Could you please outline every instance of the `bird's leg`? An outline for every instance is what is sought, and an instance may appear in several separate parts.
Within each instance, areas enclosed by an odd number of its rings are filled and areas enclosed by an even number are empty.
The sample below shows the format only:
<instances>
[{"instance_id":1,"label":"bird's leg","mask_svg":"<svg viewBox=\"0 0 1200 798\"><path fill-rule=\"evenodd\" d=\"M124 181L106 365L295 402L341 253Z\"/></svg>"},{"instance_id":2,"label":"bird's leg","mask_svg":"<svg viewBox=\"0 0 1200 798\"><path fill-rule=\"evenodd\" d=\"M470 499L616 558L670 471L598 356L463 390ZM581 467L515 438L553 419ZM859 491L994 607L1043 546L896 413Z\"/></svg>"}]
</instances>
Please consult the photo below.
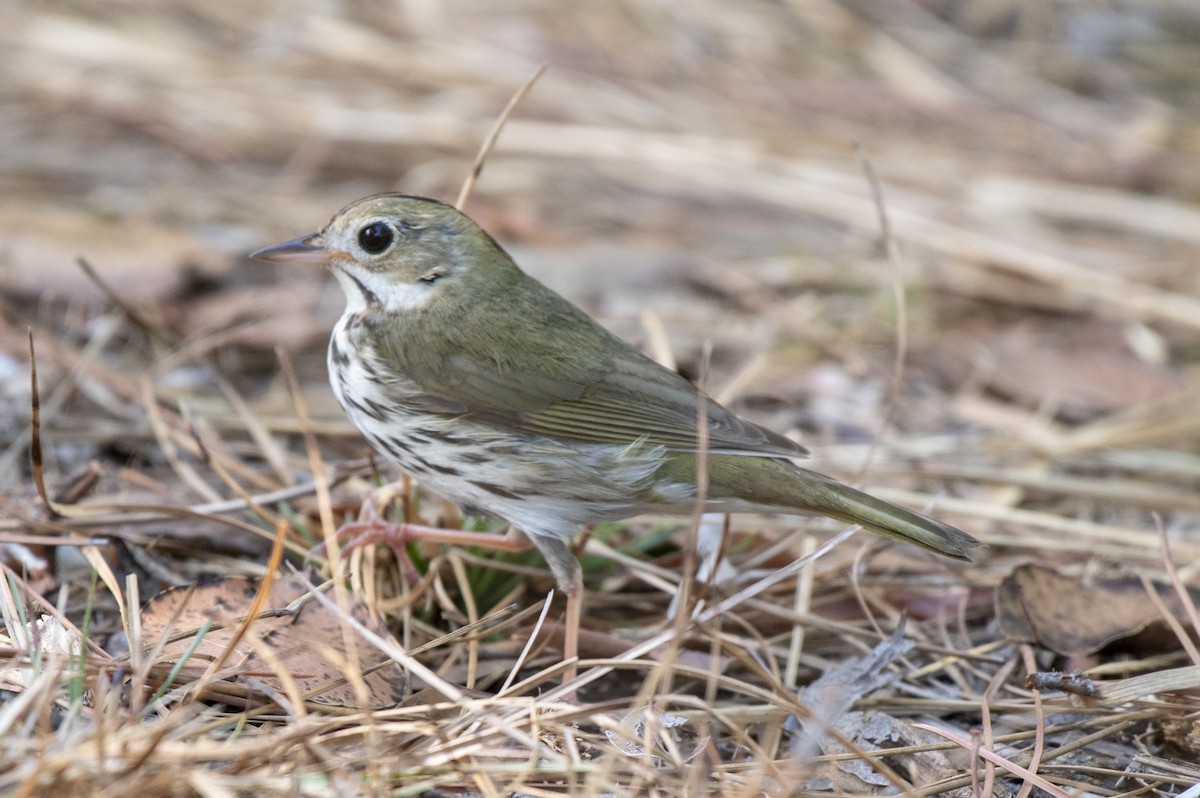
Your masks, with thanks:
<instances>
[{"instance_id":1,"label":"bird's leg","mask_svg":"<svg viewBox=\"0 0 1200 798\"><path fill-rule=\"evenodd\" d=\"M569 663L563 673L562 684L566 685L577 677L578 642L582 613L582 576L579 562L572 552L566 540L556 537L535 536L530 539L544 556L561 589L566 597L566 612L564 620L563 659Z\"/></svg>"},{"instance_id":2,"label":"bird's leg","mask_svg":"<svg viewBox=\"0 0 1200 798\"><path fill-rule=\"evenodd\" d=\"M582 589L581 580L577 579L574 584L570 585L566 590L566 613L564 621L564 641L563 652L564 660L569 662L568 667L564 670L563 679L564 684L574 681L577 675L577 666L580 630L582 614Z\"/></svg>"},{"instance_id":3,"label":"bird's leg","mask_svg":"<svg viewBox=\"0 0 1200 798\"><path fill-rule=\"evenodd\" d=\"M578 562L566 540L557 537L541 536L527 537L511 526L505 534L439 528L418 524L389 522L382 519L374 502L369 497L364 503L360 514L365 520L345 524L336 531L335 538L340 546L346 538L351 538L342 548L343 554L370 543L384 543L392 550L406 577L416 581L420 578L408 554L406 544L414 540L463 546L477 546L500 551L515 552L524 551L534 544L543 555L566 598L566 612L564 620L563 657L570 663L563 674L563 684L573 681L577 674L578 644L582 613L582 577ZM324 553L325 543L311 550L310 555Z\"/></svg>"},{"instance_id":4,"label":"bird's leg","mask_svg":"<svg viewBox=\"0 0 1200 798\"><path fill-rule=\"evenodd\" d=\"M361 520L342 525L333 535L339 545L349 539L341 549L344 554L368 544L383 543L391 549L406 578L415 583L420 579L407 550L407 543L416 540L462 546L477 546L501 551L516 552L527 550L532 544L512 527L504 536L488 532L448 529L419 524L390 522L383 519L372 497L364 500L360 515ZM309 556L323 554L327 544L323 543L310 550Z\"/></svg>"}]
</instances>

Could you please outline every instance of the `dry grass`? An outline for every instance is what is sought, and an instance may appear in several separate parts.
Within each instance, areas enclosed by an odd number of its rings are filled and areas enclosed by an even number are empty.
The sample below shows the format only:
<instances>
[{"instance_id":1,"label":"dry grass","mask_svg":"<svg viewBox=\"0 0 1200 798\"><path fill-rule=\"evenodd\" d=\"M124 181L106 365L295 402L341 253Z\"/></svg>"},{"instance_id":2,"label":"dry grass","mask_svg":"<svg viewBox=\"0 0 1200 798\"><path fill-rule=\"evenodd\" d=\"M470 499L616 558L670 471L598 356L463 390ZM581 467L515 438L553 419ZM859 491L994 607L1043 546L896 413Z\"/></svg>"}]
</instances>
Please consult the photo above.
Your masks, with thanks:
<instances>
[{"instance_id":1,"label":"dry grass","mask_svg":"<svg viewBox=\"0 0 1200 798\"><path fill-rule=\"evenodd\" d=\"M10 795L707 794L1178 794L1200 782L1199 621L1193 596L1200 580L1200 284L1199 17L1184 4L953 2L867 2L523 3L504 12L469 1L291 5L129 1L103 7L71 2L0 10L0 562L4 563L0 791ZM323 350L341 299L324 277L246 264L246 251L312 230L358 195L395 188L453 199L508 98L544 63L549 68L508 121L465 207L529 269L624 336L695 377L712 342L711 392L760 422L804 434L819 467L961 526L992 546L976 564L958 566L806 519L734 518L713 586L683 574L695 528L682 519L643 519L594 531L582 552L589 588L578 700L558 686L561 605L544 606L552 582L538 558L425 548L421 582L407 584L384 549L302 567L304 554L386 479L327 391ZM456 525L459 513L401 483L388 512ZM36 349L40 435L31 420L29 329ZM192 613L147 600L172 585Z\"/></svg>"}]
</instances>

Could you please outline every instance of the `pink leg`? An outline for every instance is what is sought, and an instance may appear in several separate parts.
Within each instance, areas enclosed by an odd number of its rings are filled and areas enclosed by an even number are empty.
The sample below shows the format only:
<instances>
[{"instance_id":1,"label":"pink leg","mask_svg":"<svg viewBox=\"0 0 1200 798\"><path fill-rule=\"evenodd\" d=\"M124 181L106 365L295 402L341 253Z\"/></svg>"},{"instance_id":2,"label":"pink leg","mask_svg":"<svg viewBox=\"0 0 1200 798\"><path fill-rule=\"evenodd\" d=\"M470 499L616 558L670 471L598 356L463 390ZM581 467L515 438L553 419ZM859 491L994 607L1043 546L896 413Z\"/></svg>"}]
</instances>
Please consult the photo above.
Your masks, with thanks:
<instances>
[{"instance_id":1,"label":"pink leg","mask_svg":"<svg viewBox=\"0 0 1200 798\"><path fill-rule=\"evenodd\" d=\"M335 540L341 546L346 538L354 537L341 550L346 553L365 545L382 542L392 550L406 577L415 582L420 579L406 549L407 541L418 540L462 546L476 546L502 551L517 552L526 550L535 545L541 551L566 598L563 647L564 659L570 662L563 674L563 685L574 681L577 675L578 642L582 615L583 596L582 579L578 563L564 538L542 537L527 538L512 528L505 535L433 527L417 524L387 522L380 517L374 504L368 497L361 512L368 520L345 524L335 532ZM323 554L326 546L322 543L310 551L309 556Z\"/></svg>"},{"instance_id":2,"label":"pink leg","mask_svg":"<svg viewBox=\"0 0 1200 798\"><path fill-rule=\"evenodd\" d=\"M374 505L369 498L364 503L362 514L369 520L346 523L335 532L335 539L342 548L344 554L368 544L383 543L391 549L406 577L415 583L420 578L407 552L406 543L417 540L461 546L476 546L502 551L516 552L526 550L533 545L522 536L515 535L511 529L508 534L500 535L493 533L439 528L418 524L388 522L380 518ZM322 543L312 549L308 556L319 556L325 553L326 544Z\"/></svg>"},{"instance_id":3,"label":"pink leg","mask_svg":"<svg viewBox=\"0 0 1200 798\"><path fill-rule=\"evenodd\" d=\"M583 604L583 593L582 576L579 564L565 539L558 537L534 536L530 540L541 551L566 598L566 613L564 619L563 658L570 663L564 671L562 681L564 685L575 680L578 670L577 664L579 635Z\"/></svg>"}]
</instances>

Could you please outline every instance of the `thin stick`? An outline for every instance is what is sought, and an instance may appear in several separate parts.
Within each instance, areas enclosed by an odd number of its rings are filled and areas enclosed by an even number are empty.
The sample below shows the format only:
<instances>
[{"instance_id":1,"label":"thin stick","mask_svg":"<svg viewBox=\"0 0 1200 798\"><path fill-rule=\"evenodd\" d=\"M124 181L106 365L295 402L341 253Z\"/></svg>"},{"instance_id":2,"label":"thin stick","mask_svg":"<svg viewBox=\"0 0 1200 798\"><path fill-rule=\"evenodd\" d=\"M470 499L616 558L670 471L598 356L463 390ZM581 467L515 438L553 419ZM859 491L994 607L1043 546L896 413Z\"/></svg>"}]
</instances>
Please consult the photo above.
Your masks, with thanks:
<instances>
[{"instance_id":1,"label":"thin stick","mask_svg":"<svg viewBox=\"0 0 1200 798\"><path fill-rule=\"evenodd\" d=\"M170 345L174 343L159 325L154 324L143 315L105 281L86 258L81 256L76 259L77 264L87 277L94 283L110 302L128 318L133 324L141 329L155 340L162 344Z\"/></svg>"},{"instance_id":2,"label":"thin stick","mask_svg":"<svg viewBox=\"0 0 1200 798\"><path fill-rule=\"evenodd\" d=\"M1058 788L1049 781L1026 768L1019 766L1011 759L1003 757L988 748L979 748L978 752L981 757L1007 771L1015 776L1032 783L1037 787L1047 792L1056 798L1072 798L1068 793ZM950 741L969 751L972 750L972 742L957 735L924 723L913 723L913 727Z\"/></svg>"},{"instance_id":3,"label":"thin stick","mask_svg":"<svg viewBox=\"0 0 1200 798\"><path fill-rule=\"evenodd\" d=\"M497 693L497 697L503 696L509 690L528 657L537 638L540 634L549 611L554 594L553 589L547 596L543 603L538 619L535 623L519 655L515 661L500 689Z\"/></svg>"},{"instance_id":4,"label":"thin stick","mask_svg":"<svg viewBox=\"0 0 1200 798\"><path fill-rule=\"evenodd\" d=\"M904 286L904 262L897 242L893 234L881 183L872 163L862 150L861 145L856 145L870 189L880 226L880 233L888 261L892 268L892 278L891 283L896 311L896 348L891 379L878 430L872 437L869 448L857 474L860 479L866 474L882 439L891 426L902 385L908 348L907 333L907 307Z\"/></svg>"},{"instance_id":5,"label":"thin stick","mask_svg":"<svg viewBox=\"0 0 1200 798\"><path fill-rule=\"evenodd\" d=\"M313 478L312 486L317 498L317 504L324 540L329 556L331 573L338 573L341 556L337 538L330 491L331 483L320 450L310 426L307 405L304 401L299 381L290 358L284 349L276 348L276 355L293 401L293 405L300 423L301 431Z\"/></svg>"},{"instance_id":6,"label":"thin stick","mask_svg":"<svg viewBox=\"0 0 1200 798\"><path fill-rule=\"evenodd\" d=\"M30 451L31 471L37 492L48 512L57 516L57 510L48 493L44 479L44 459L41 441L41 405L38 385L35 348L32 328L28 328L29 369L31 394L30 399L30 432L31 436Z\"/></svg>"},{"instance_id":7,"label":"thin stick","mask_svg":"<svg viewBox=\"0 0 1200 798\"><path fill-rule=\"evenodd\" d=\"M485 139L474 161L471 172L466 179L455 202L455 208L462 210L474 187L485 163L496 143L503 128L516 107L524 98L546 70L548 66L543 64L533 74L517 91L511 98Z\"/></svg>"},{"instance_id":8,"label":"thin stick","mask_svg":"<svg viewBox=\"0 0 1200 798\"><path fill-rule=\"evenodd\" d=\"M1033 724L1034 736L1034 741L1027 766L1031 772L1038 772L1045 749L1046 722L1045 721L1042 694L1040 690L1034 688L1033 693L1035 723ZM1026 669L1027 675L1036 671L1036 663L1032 647L1028 644L1022 644L1019 650ZM1032 782L1024 781L1018 791L1017 798L1028 798L1033 788Z\"/></svg>"},{"instance_id":9,"label":"thin stick","mask_svg":"<svg viewBox=\"0 0 1200 798\"><path fill-rule=\"evenodd\" d=\"M272 549L269 555L264 575L246 612L229 640L219 655L210 662L206 670L197 681L185 701L194 700L202 695L206 687L215 679L247 633L250 627L258 618L267 601L282 559L289 526L286 520L280 519L276 526Z\"/></svg>"},{"instance_id":10,"label":"thin stick","mask_svg":"<svg viewBox=\"0 0 1200 798\"><path fill-rule=\"evenodd\" d=\"M1193 632L1200 633L1200 616L1191 595L1181 579L1173 561L1171 557L1170 542L1161 516L1157 512L1152 515L1159 534L1163 565L1167 578L1191 624ZM1200 664L1200 660L1197 659L1195 646L1191 642L1191 637L1182 631L1182 624L1176 631L1182 644L1191 656L1194 664ZM1169 617L1174 617L1173 613L1168 613Z\"/></svg>"},{"instance_id":11,"label":"thin stick","mask_svg":"<svg viewBox=\"0 0 1200 798\"><path fill-rule=\"evenodd\" d=\"M797 622L792 627L789 644L789 651L783 678L785 684L792 689L796 689L806 630L802 623ZM814 569L811 562L799 572L794 592L793 611L798 619L810 611L815 578ZM816 539L809 534L802 539L801 559L808 558L816 548Z\"/></svg>"}]
</instances>

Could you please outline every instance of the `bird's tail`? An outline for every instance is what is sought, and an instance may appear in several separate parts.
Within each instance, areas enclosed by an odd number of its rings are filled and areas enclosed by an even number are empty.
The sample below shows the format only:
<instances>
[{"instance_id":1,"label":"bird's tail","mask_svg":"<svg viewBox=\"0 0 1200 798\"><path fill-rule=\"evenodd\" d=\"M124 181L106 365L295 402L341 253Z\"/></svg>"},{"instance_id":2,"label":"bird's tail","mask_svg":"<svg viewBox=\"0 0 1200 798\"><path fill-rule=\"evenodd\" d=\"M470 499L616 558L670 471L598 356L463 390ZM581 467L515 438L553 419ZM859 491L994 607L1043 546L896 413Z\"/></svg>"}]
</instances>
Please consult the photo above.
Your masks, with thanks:
<instances>
[{"instance_id":1,"label":"bird's tail","mask_svg":"<svg viewBox=\"0 0 1200 798\"><path fill-rule=\"evenodd\" d=\"M962 560L970 560L970 551L982 545L980 541L952 526L885 501L830 479L818 495L828 500L814 503L812 512L846 522L858 524L870 531L915 545L940 554Z\"/></svg>"},{"instance_id":2,"label":"bird's tail","mask_svg":"<svg viewBox=\"0 0 1200 798\"><path fill-rule=\"evenodd\" d=\"M845 485L830 477L800 467L781 459L713 455L709 460L709 498L715 506L744 504L761 509L819 515L862 526L870 531L915 545L952 558L969 560L971 550L982 545L978 540L952 526L887 502Z\"/></svg>"}]
</instances>

